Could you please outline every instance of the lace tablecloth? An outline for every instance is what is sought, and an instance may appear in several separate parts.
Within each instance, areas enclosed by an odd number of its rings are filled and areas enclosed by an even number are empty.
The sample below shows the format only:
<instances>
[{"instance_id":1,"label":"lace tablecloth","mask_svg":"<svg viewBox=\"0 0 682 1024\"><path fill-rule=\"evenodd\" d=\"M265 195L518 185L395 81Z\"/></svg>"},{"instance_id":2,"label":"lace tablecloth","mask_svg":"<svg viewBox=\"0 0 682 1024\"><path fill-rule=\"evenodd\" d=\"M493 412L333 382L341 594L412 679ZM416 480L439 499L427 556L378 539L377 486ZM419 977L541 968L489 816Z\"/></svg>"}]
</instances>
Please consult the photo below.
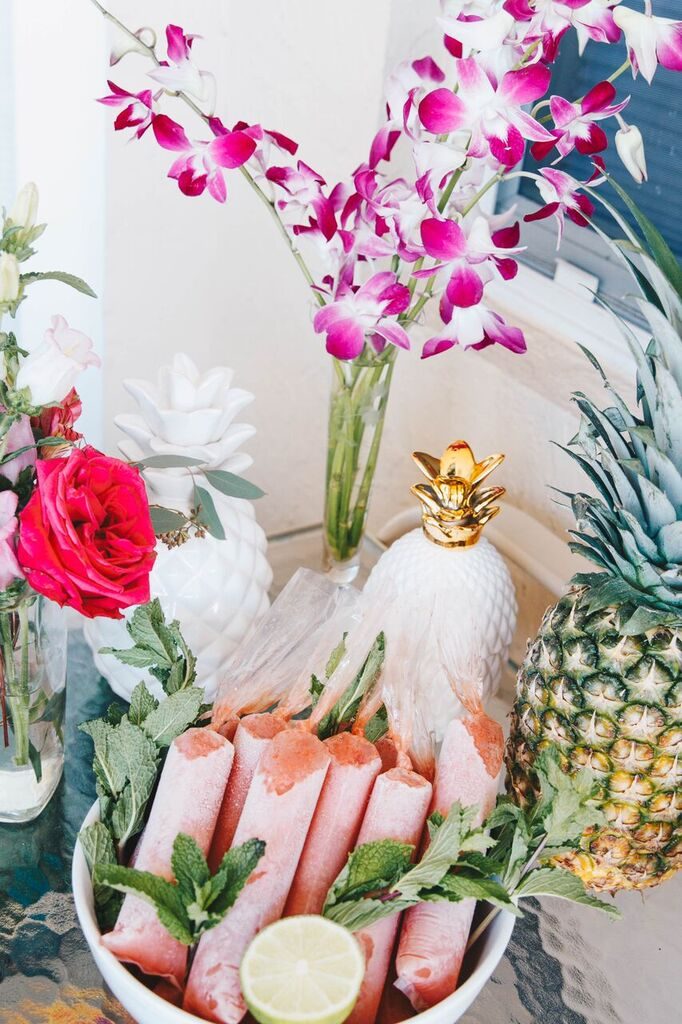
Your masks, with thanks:
<instances>
[{"instance_id":1,"label":"lace tablecloth","mask_svg":"<svg viewBox=\"0 0 682 1024\"><path fill-rule=\"evenodd\" d=\"M104 987L79 930L70 890L70 863L75 837L95 794L90 769L90 741L77 731L77 723L99 715L113 697L106 683L98 677L85 642L77 635L71 640L67 706L67 755L64 778L50 805L34 823L22 826L0 826L0 1024L130 1024L130 1018ZM637 895L620 898L625 920L613 923L590 911L554 900L532 906L517 925L508 951L491 981L467 1015L462 1024L655 1024L659 1021L674 1022L682 1019L682 942L680 924L682 905L681 877L642 898Z\"/></svg>"}]
</instances>

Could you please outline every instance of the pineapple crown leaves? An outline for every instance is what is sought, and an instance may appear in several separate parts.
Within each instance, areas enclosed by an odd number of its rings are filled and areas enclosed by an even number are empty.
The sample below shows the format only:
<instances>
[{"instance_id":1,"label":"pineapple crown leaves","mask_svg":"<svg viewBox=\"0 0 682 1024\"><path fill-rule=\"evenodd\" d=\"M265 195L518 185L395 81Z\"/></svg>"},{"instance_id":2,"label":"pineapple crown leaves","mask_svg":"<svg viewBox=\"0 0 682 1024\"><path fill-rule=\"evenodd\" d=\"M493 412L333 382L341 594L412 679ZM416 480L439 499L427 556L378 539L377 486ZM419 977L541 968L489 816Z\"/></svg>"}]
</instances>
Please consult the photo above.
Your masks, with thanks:
<instances>
[{"instance_id":1,"label":"pineapple crown leaves","mask_svg":"<svg viewBox=\"0 0 682 1024\"><path fill-rule=\"evenodd\" d=\"M638 301L652 335L645 351L628 325L613 312L637 367L637 414L613 388L597 359L586 348L581 348L604 382L612 403L602 410L580 391L572 396L581 413L580 429L564 451L582 468L596 491L596 498L583 494L569 494L576 522L571 549L596 564L602 573L589 577L596 590L589 596L591 609L604 608L608 598L632 606L632 614L622 623L625 634L682 621L682 270L660 234L616 183L612 182L633 214L643 239L628 230L628 241L611 242L613 248L627 264L644 295ZM640 266L627 254L636 252Z\"/></svg>"}]
</instances>

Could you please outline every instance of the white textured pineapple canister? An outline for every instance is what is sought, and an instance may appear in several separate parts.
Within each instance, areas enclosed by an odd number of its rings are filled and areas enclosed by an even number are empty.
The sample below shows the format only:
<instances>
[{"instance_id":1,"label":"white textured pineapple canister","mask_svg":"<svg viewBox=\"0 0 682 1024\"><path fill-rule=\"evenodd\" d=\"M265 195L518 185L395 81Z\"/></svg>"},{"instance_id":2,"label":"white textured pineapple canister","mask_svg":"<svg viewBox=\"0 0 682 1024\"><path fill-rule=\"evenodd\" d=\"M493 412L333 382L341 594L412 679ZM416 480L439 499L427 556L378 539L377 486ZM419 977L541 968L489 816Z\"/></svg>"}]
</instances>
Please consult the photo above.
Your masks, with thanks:
<instances>
[{"instance_id":1,"label":"white textured pineapple canister","mask_svg":"<svg viewBox=\"0 0 682 1024\"><path fill-rule=\"evenodd\" d=\"M473 666L480 681L483 700L496 691L507 658L516 622L517 604L513 585L507 566L495 547L481 535L484 526L500 509L494 504L504 492L504 488L480 486L503 460L503 455L494 455L477 463L467 442L458 441L449 446L440 461L421 452L412 456L429 481L411 488L423 506L422 527L411 531L393 544L375 566L363 591L373 605L385 609L386 659L384 670L387 674L399 671L392 658L403 658L404 644L391 644L391 636L411 637L420 650L418 686L427 690L427 728L440 740L447 724L461 709L451 687L460 666L470 673ZM445 633L457 633L458 665L443 666L438 656Z\"/></svg>"},{"instance_id":2,"label":"white textured pineapple canister","mask_svg":"<svg viewBox=\"0 0 682 1024\"><path fill-rule=\"evenodd\" d=\"M150 503L191 517L196 498L196 484L210 495L223 539L193 528L157 544L157 558L150 578L151 596L159 598L167 619L178 619L186 640L197 657L197 685L203 686L210 701L214 698L224 664L241 640L269 606L268 591L273 576L266 558L267 543L250 500L224 495L210 481L219 482L223 473L239 474L250 466L253 458L237 449L256 432L254 427L233 420L254 399L251 393L231 386L234 371L219 366L202 375L188 355L177 354L171 365L160 368L157 383L128 379L123 384L139 405L139 413L121 415L114 421L128 436L118 444L124 455L135 462L154 456L156 462L187 460L192 466L144 469ZM85 634L95 656L96 665L117 694L127 699L144 673L98 651L103 647L130 647L124 621L97 619L86 622ZM145 678L158 697L164 696L155 680Z\"/></svg>"}]
</instances>

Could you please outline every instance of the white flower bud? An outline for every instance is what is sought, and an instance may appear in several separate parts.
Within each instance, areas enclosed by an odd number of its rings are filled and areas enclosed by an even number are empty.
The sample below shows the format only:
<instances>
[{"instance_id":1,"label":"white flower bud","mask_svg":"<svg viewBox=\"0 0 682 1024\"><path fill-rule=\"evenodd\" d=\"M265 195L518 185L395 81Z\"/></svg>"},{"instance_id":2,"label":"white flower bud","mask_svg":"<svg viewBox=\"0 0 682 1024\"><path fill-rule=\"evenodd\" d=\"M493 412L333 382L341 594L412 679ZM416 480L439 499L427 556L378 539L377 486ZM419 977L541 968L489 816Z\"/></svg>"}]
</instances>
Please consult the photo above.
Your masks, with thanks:
<instances>
[{"instance_id":1,"label":"white flower bud","mask_svg":"<svg viewBox=\"0 0 682 1024\"><path fill-rule=\"evenodd\" d=\"M17 196L14 204L9 215L11 221L14 226L20 226L25 229L31 229L35 224L37 215L39 196L37 186L33 183L29 181L21 190Z\"/></svg>"},{"instance_id":2,"label":"white flower bud","mask_svg":"<svg viewBox=\"0 0 682 1024\"><path fill-rule=\"evenodd\" d=\"M643 139L639 128L635 125L625 125L616 132L615 141L618 154L623 164L635 181L640 184L647 180L647 172L646 159Z\"/></svg>"},{"instance_id":3,"label":"white flower bud","mask_svg":"<svg viewBox=\"0 0 682 1024\"><path fill-rule=\"evenodd\" d=\"M20 289L20 282L19 265L15 256L10 253L3 252L0 256L0 303L13 303L18 297Z\"/></svg>"}]
</instances>

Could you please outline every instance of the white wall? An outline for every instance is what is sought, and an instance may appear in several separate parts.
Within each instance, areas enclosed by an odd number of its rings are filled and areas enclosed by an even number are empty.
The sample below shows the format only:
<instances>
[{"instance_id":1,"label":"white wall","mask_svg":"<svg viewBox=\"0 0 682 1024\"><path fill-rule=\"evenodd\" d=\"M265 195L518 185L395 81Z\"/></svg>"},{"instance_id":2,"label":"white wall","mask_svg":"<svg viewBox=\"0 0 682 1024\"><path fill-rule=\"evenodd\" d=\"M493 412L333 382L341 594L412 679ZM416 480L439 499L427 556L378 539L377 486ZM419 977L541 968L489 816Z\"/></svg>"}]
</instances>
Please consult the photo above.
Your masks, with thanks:
<instances>
[{"instance_id":1,"label":"white wall","mask_svg":"<svg viewBox=\"0 0 682 1024\"><path fill-rule=\"evenodd\" d=\"M105 247L104 197L106 188L105 129L98 107L93 101L107 56L104 26L90 20L86 3L61 0L1 0L10 16L10 42L13 58L12 112L2 127L2 146L11 136L13 189L32 179L40 189L40 219L48 223L48 229L38 241L38 255L25 267L29 270L65 270L85 278L99 296L103 294ZM52 314L61 313L73 326L91 336L100 355L104 356L102 304L54 281L33 284L18 317L19 342L29 350L40 341ZM90 369L78 383L84 406L82 428L93 445L103 444L102 396L106 377ZM13 195L2 195L0 205L11 206Z\"/></svg>"}]
</instances>

